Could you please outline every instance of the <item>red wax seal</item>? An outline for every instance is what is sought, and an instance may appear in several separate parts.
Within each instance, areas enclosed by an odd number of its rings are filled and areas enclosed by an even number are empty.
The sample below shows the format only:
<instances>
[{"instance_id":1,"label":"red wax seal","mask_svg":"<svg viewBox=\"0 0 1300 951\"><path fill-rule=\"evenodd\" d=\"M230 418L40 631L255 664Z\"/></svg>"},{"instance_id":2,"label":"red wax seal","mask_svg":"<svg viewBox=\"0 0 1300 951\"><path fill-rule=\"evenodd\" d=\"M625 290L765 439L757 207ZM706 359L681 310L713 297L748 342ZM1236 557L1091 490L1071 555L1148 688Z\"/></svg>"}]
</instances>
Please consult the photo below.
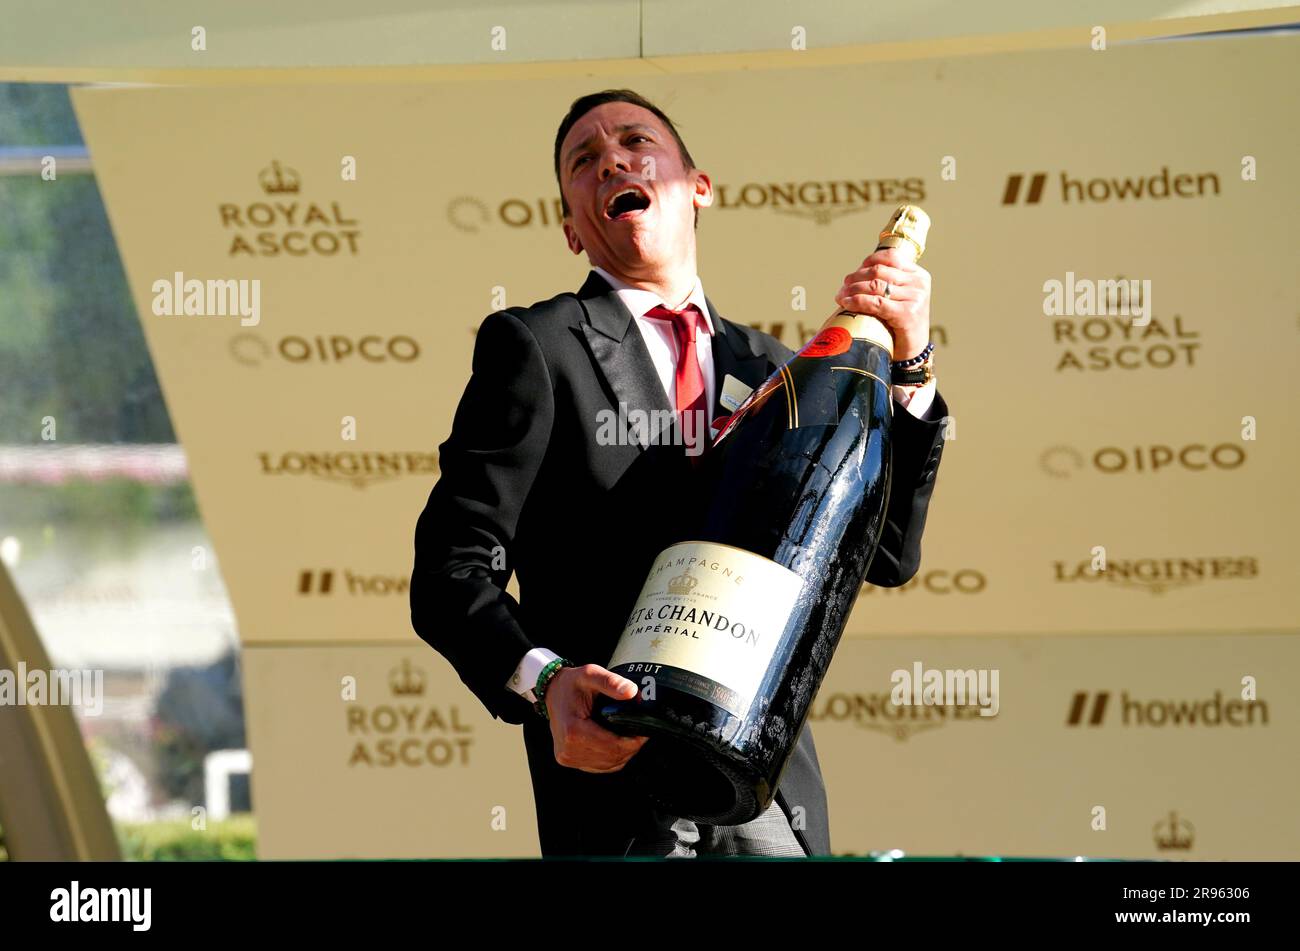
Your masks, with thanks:
<instances>
[{"instance_id":1,"label":"red wax seal","mask_svg":"<svg viewBox=\"0 0 1300 951\"><path fill-rule=\"evenodd\" d=\"M804 348L799 352L798 356L805 357L823 357L839 355L849 350L852 344L853 337L845 328L836 326L824 329Z\"/></svg>"}]
</instances>

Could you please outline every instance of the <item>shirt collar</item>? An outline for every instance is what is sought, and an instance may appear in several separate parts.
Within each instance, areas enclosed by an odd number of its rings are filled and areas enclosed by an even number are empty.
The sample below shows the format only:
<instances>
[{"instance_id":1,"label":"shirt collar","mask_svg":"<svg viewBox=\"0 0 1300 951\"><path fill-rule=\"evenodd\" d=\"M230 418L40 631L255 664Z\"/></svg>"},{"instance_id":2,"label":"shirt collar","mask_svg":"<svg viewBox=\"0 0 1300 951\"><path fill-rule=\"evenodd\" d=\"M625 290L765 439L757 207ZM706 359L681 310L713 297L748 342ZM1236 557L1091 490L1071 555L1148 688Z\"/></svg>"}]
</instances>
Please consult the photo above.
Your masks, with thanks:
<instances>
[{"instance_id":1,"label":"shirt collar","mask_svg":"<svg viewBox=\"0 0 1300 951\"><path fill-rule=\"evenodd\" d=\"M668 306L656 292L635 287L619 279L601 267L593 265L592 269L608 282L614 290L625 307L638 319L644 318L646 313L655 306L661 304ZM714 326L705 297L700 279L697 274L694 287L687 299L680 307L673 309L680 309L687 303L693 303L697 305L704 317L709 334L714 335Z\"/></svg>"}]
</instances>

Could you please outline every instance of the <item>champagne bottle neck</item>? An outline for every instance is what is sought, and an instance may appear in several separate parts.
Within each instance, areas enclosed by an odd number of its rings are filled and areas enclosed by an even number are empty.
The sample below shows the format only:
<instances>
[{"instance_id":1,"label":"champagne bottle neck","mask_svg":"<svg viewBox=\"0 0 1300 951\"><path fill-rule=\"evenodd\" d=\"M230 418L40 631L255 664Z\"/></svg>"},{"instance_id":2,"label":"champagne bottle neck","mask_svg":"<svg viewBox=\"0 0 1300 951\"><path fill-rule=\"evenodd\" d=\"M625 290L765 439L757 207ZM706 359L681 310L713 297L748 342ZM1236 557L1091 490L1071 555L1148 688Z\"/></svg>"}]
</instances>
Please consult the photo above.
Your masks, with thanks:
<instances>
[{"instance_id":1,"label":"champagne bottle neck","mask_svg":"<svg viewBox=\"0 0 1300 951\"><path fill-rule=\"evenodd\" d=\"M868 341L881 347L888 352L892 361L894 353L894 343L893 338L887 327L874 316L854 313L841 308L825 322L819 332L825 332L828 328L839 327L845 329L854 338Z\"/></svg>"},{"instance_id":2,"label":"champagne bottle neck","mask_svg":"<svg viewBox=\"0 0 1300 951\"><path fill-rule=\"evenodd\" d=\"M928 224L928 217L919 209L908 206L901 206L891 219L890 226L880 236L877 251L891 247L910 261L916 261L923 252L923 244ZM894 342L891 332L879 319L871 315L857 314L841 308L835 311L822 326L818 335L833 327L844 328L852 337L874 343L886 350L892 361L894 354ZM909 226L897 224L910 212Z\"/></svg>"}]
</instances>

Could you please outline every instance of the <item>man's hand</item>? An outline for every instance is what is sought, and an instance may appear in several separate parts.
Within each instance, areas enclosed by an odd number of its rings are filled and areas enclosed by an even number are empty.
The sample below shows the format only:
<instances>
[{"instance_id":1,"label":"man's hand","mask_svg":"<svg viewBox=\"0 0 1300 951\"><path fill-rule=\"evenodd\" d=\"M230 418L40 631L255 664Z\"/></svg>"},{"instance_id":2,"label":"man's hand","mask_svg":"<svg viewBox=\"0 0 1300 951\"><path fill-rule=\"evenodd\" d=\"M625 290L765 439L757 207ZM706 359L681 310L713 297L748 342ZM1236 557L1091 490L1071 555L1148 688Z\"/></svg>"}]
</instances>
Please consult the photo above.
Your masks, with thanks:
<instances>
[{"instance_id":1,"label":"man's hand","mask_svg":"<svg viewBox=\"0 0 1300 951\"><path fill-rule=\"evenodd\" d=\"M835 298L838 305L852 312L875 316L890 330L895 342L894 360L905 360L919 354L929 342L929 309L931 278L930 273L892 247L876 252L865 259L860 269L846 276L843 285ZM884 297L887 283L889 287L889 298Z\"/></svg>"},{"instance_id":2,"label":"man's hand","mask_svg":"<svg viewBox=\"0 0 1300 951\"><path fill-rule=\"evenodd\" d=\"M591 720L593 701L599 694L626 701L635 696L638 688L634 682L594 663L576 667L564 667L552 679L545 692L545 703L549 716L556 760L559 764L594 773L605 773L619 771L649 738L641 736L624 737L603 728Z\"/></svg>"}]
</instances>

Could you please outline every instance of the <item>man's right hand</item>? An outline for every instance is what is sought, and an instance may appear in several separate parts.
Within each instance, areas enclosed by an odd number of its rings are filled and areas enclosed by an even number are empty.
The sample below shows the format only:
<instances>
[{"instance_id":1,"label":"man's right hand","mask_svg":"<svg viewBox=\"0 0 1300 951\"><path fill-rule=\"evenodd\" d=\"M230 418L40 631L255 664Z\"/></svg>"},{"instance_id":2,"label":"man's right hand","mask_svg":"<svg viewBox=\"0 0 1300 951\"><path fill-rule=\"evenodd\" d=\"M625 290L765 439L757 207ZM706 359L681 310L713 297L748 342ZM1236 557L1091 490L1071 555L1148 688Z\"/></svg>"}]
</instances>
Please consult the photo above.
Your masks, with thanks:
<instances>
[{"instance_id":1,"label":"man's right hand","mask_svg":"<svg viewBox=\"0 0 1300 951\"><path fill-rule=\"evenodd\" d=\"M618 772L637 753L648 738L643 736L624 737L605 729L590 719L595 697L602 695L627 701L636 695L638 688L634 682L596 664L587 664L575 667L564 667L552 679L545 691L545 703L549 716L556 760L559 764L594 773Z\"/></svg>"}]
</instances>

